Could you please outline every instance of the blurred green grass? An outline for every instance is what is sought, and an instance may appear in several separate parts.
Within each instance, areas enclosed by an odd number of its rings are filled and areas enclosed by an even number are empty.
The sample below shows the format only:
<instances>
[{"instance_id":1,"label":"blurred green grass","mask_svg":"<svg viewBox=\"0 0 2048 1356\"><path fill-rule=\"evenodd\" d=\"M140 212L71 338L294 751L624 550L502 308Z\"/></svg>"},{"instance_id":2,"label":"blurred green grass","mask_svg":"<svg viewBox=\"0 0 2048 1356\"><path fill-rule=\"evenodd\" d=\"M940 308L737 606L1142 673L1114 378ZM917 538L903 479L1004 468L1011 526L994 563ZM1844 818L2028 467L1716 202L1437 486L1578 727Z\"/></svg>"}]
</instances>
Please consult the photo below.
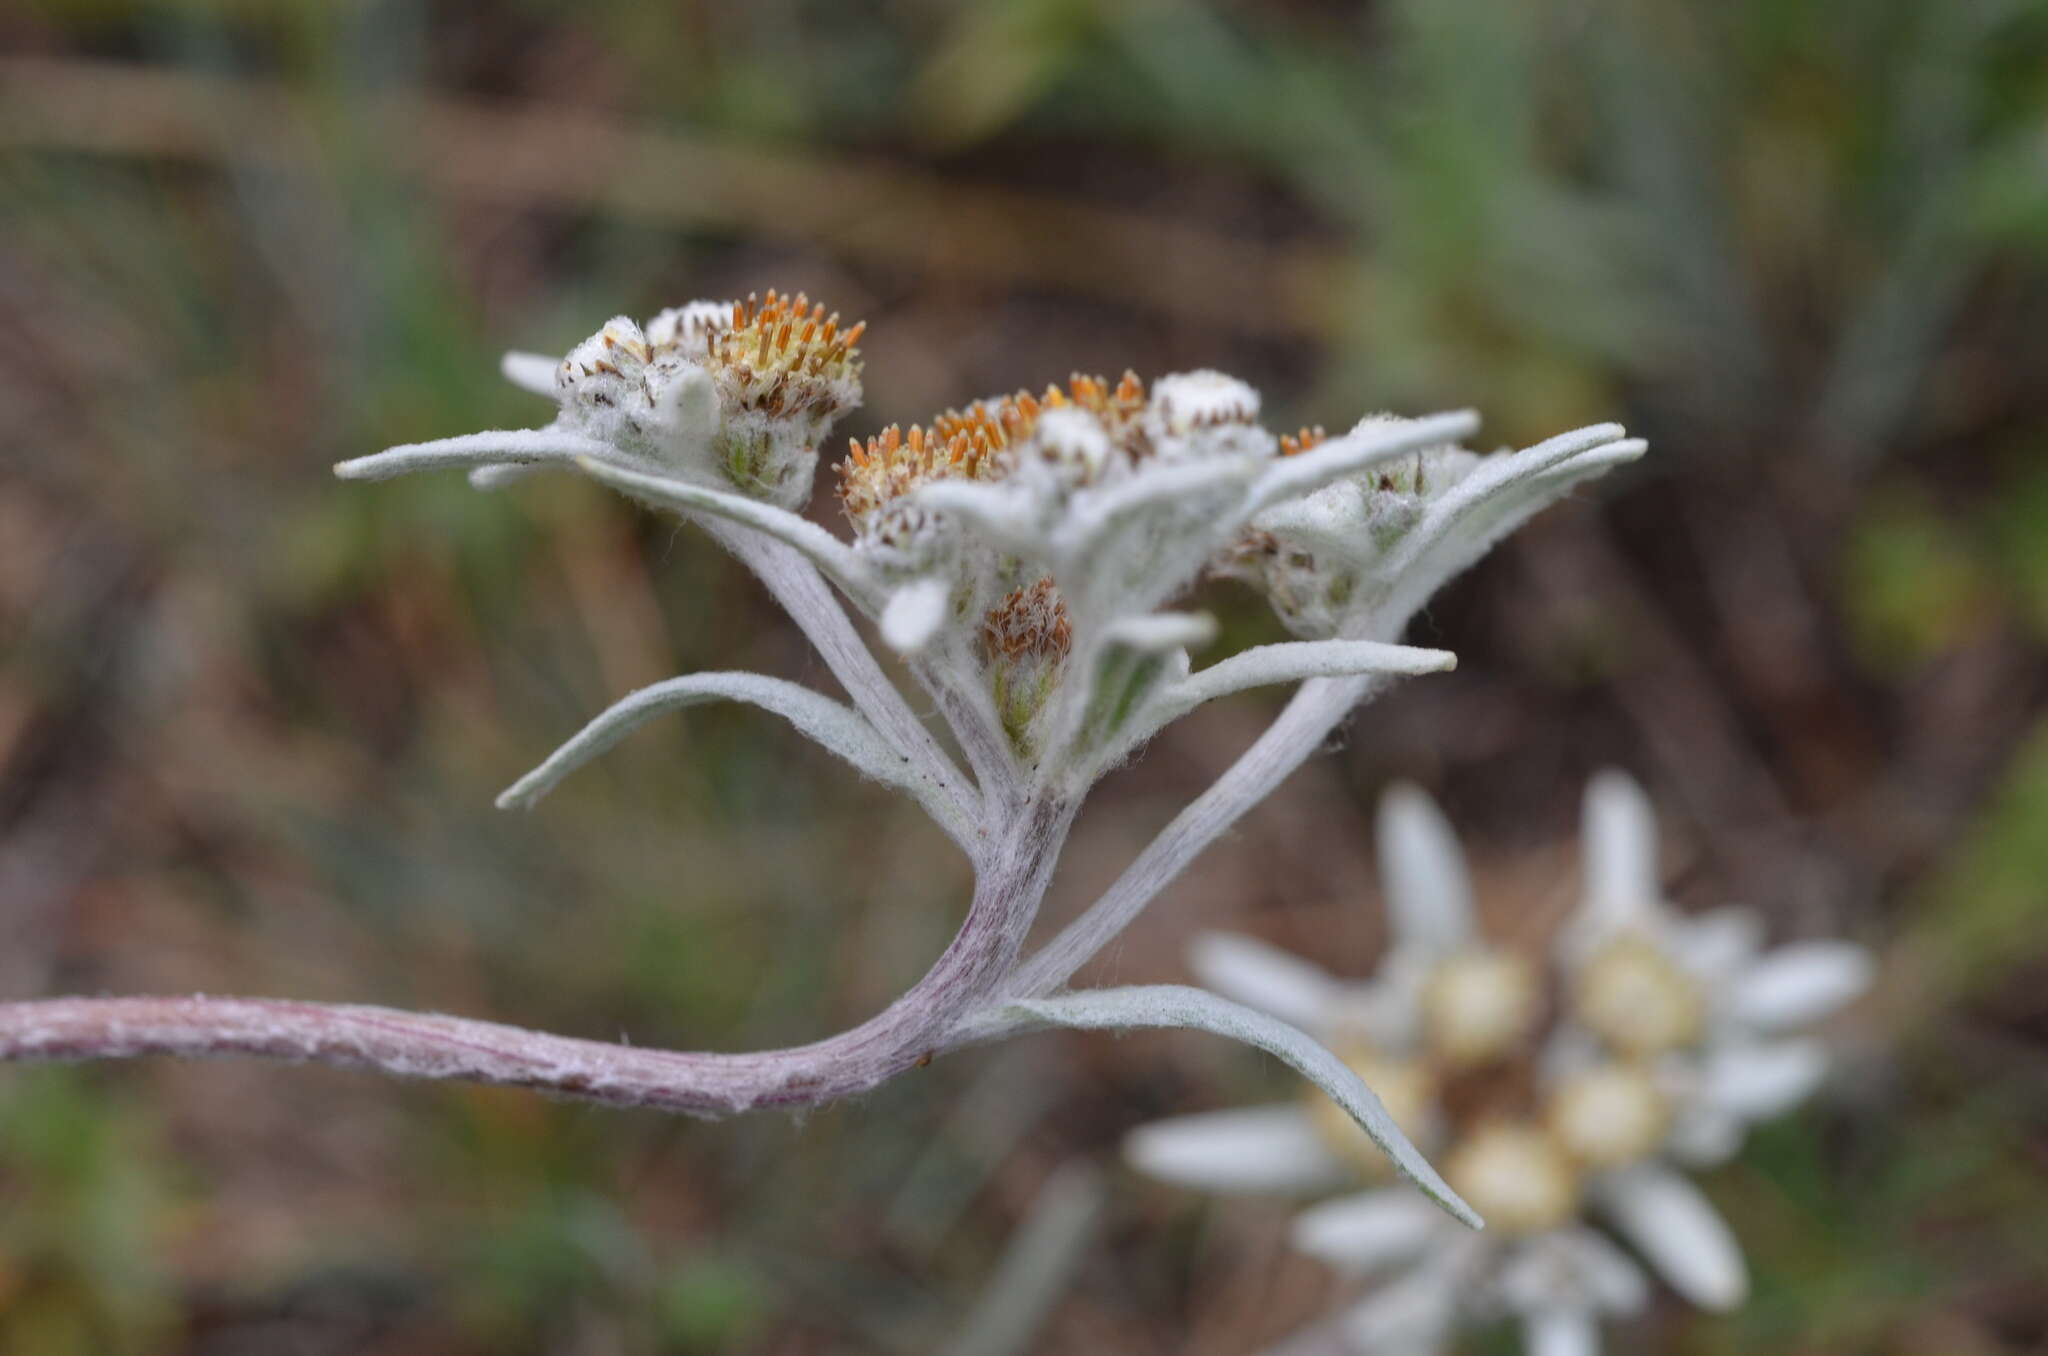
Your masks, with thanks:
<instances>
[{"instance_id":1,"label":"blurred green grass","mask_svg":"<svg viewBox=\"0 0 2048 1356\"><path fill-rule=\"evenodd\" d=\"M1651 781L1680 845L1675 886L1687 900L1755 902L1784 934L1840 929L1884 949L1887 983L1852 1024L1838 1090L1710 1183L1753 1252L1756 1302L1712 1321L1667 1305L1625 1336L1640 1349L2008 1353L2044 1349L2042 916L2048 407L2038 343L2048 304L2048 11L2033 3L1391 3L1049 0L461 7L72 3L20 6L0 26L0 933L6 994L189 988L396 1002L660 1044L736 1049L821 1035L880 1007L944 945L966 874L916 816L744 712L708 710L634 741L527 817L492 812L492 793L618 691L677 669L730 666L823 677L755 587L708 545L569 481L480 497L453 479L340 488L325 467L384 444L535 417L492 370L502 347L556 348L618 310L794 285L874 321L863 431L975 395L1094 368L1224 366L1259 381L1279 422L1342 424L1366 409L1477 403L1502 442L1620 413L1658 453L1603 500L1564 508L1433 608L1420 629L1465 656L1459 672L1391 697L1105 959L1107 974L1170 978L1195 926L1249 926L1364 971L1377 938L1361 825L1388 776L1420 776L1442 792L1509 909L1568 890L1572 801L1589 768L1619 760ZM941 1062L851 1108L707 1125L258 1065L8 1072L0 1081L0 1350L32 1352L927 1352L954 1333L1047 1174L1150 1116L1275 1093L1285 1079L1202 1041L1040 1042ZM1044 1350L1244 1351L1311 1311L1328 1285L1279 1246L1278 1207L1230 1211L1122 1180L1084 1270L1042 1337ZM607 167L580 198L532 197L507 145L424 166L382 100L596 118L698 153L752 149L808 196L798 211L775 180L636 184L632 164ZM1069 908L1245 738L1250 717L1226 710L1192 724L1105 788L1058 887ZM80 128L147 146L167 127L124 77L152 73L288 93L288 120L206 126L178 152L92 150ZM102 79L86 120L48 105L50 70ZM1271 632L1243 596L1217 595L1233 635Z\"/></svg>"}]
</instances>

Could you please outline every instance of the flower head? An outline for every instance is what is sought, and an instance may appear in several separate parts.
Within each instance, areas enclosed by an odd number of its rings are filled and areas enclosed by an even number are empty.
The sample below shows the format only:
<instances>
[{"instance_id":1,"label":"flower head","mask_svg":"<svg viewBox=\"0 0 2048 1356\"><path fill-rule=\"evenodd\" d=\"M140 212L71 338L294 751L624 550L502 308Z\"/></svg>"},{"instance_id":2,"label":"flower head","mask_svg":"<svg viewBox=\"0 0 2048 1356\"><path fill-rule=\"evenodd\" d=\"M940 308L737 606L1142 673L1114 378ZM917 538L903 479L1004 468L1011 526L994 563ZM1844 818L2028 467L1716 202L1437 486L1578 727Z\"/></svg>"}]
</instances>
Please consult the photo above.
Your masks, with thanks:
<instances>
[{"instance_id":1,"label":"flower head","mask_svg":"<svg viewBox=\"0 0 2048 1356\"><path fill-rule=\"evenodd\" d=\"M597 333L575 346L555 367L553 392L561 407L555 426L612 447L628 456L681 471L691 471L717 433L718 411L712 385L699 362L683 353L675 344L657 345L630 319L621 315L607 322Z\"/></svg>"},{"instance_id":2,"label":"flower head","mask_svg":"<svg viewBox=\"0 0 2048 1356\"><path fill-rule=\"evenodd\" d=\"M494 483L505 471L536 463L590 460L792 508L809 500L819 444L829 425L861 402L859 342L865 322L848 325L801 293L789 297L770 289L765 296L730 302L698 301L661 311L643 328L628 317L617 316L555 363L526 354L508 354L503 368L514 382L558 401L558 418L543 428L477 434L402 447L338 467L346 475L372 476L435 466L469 465L484 483Z\"/></svg>"},{"instance_id":3,"label":"flower head","mask_svg":"<svg viewBox=\"0 0 2048 1356\"><path fill-rule=\"evenodd\" d=\"M1298 635L1309 637L1397 635L1423 601L1519 523L1587 478L1640 453L1641 444L1621 439L1619 429L1607 426L1564 436L1519 453L1476 454L1450 440L1422 441L1405 455L1372 463L1313 491L1272 505L1256 515L1212 563L1216 573L1246 581L1264 593L1282 622ZM1352 429L1351 439L1383 438L1413 426L1414 420L1375 414ZM1315 427L1281 440L1281 452L1291 458L1313 455L1330 440Z\"/></svg>"},{"instance_id":4,"label":"flower head","mask_svg":"<svg viewBox=\"0 0 2048 1356\"><path fill-rule=\"evenodd\" d=\"M1469 1235L1386 1178L1384 1162L1356 1130L1313 1112L1283 1107L1185 1117L1138 1128L1126 1148L1137 1167L1170 1180L1217 1189L1320 1191L1362 1180L1373 1188L1309 1209L1296 1220L1296 1244L1336 1266L1363 1274L1392 1274L1334 1326L1358 1350L1439 1351L1460 1323L1516 1317L1536 1351L1568 1329L1579 1351L1596 1350L1598 1317L1640 1307L1644 1285L1635 1265L1593 1226L1604 1220L1693 1302L1718 1309L1740 1301L1745 1285L1742 1257L1725 1225L1675 1165L1699 1161L1702 1141L1726 1153L1751 1119L1782 1111L1813 1089L1822 1067L1818 1045L1800 1043L1811 1063L1760 1049L1758 1032L1813 1018L1854 994L1868 975L1868 960L1846 943L1803 943L1760 956L1750 929L1737 940L1720 914L1687 920L1663 907L1655 876L1654 825L1640 791L1618 773L1604 773L1589 788L1586 901L1552 943L1516 949L1485 941L1477 931L1469 876L1447 824L1421 792L1397 786L1382 802L1379 840L1392 932L1390 951L1373 979L1351 983L1247 938L1210 933L1197 941L1192 966L1215 989L1284 1017L1329 1041L1377 1089L1403 1130L1435 1157L1451 1187L1488 1221L1485 1234Z\"/></svg>"},{"instance_id":5,"label":"flower head","mask_svg":"<svg viewBox=\"0 0 2048 1356\"><path fill-rule=\"evenodd\" d=\"M839 317L800 293L792 299L770 290L765 299L731 303L729 320L684 314L676 326L679 341L693 341L700 332L705 346L701 361L717 392L722 415L715 455L728 477L742 491L792 509L809 499L820 441L831 424L860 404L862 392L857 345L866 325L860 321L842 329Z\"/></svg>"}]
</instances>

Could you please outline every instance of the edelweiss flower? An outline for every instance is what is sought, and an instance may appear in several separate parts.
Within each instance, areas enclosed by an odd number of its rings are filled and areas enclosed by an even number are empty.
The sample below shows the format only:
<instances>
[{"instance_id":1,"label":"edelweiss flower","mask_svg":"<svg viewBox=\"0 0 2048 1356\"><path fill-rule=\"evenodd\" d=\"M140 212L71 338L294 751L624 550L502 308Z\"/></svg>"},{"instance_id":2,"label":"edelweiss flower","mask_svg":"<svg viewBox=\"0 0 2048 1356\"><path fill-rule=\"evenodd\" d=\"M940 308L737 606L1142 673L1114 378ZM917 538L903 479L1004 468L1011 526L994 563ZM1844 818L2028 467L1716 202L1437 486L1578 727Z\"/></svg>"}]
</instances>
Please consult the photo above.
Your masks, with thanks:
<instances>
[{"instance_id":1,"label":"edelweiss flower","mask_svg":"<svg viewBox=\"0 0 2048 1356\"><path fill-rule=\"evenodd\" d=\"M1599 1317L1640 1308L1645 1286L1634 1264L1586 1222L1603 1218L1690 1301L1714 1309L1738 1304L1747 1286L1739 1248L1709 1204L1666 1160L1694 1161L1706 1125L1723 1153L1750 1120L1784 1110L1818 1082L1820 1047L1802 1041L1796 1059L1760 1044L1758 1033L1812 1018L1852 996L1868 978L1868 958L1845 943L1806 943L1757 959L1753 923L1737 939L1725 913L1682 920L1658 904L1652 817L1639 789L1618 773L1604 773L1588 789L1586 901L1550 957L1489 946L1476 931L1470 880L1448 825L1420 791L1398 786L1382 802L1378 836L1393 941L1378 974L1366 982L1342 982L1310 963L1246 938L1212 933L1197 940L1190 963L1211 987L1314 1032L1379 1091L1398 1124L1433 1155L1453 1188L1488 1221L1485 1234L1466 1232L1403 1188L1386 1186L1316 1206L1296 1219L1295 1242L1304 1250L1358 1276L1394 1274L1315 1338L1356 1352L1438 1352L1460 1324L1512 1317L1538 1356L1597 1351ZM1390 1177L1385 1158L1351 1129L1309 1104L1206 1113L1138 1128L1126 1144L1133 1165L1167 1180L1219 1190L1314 1191ZM1546 1012L1547 961L1568 979L1562 1010Z\"/></svg>"},{"instance_id":2,"label":"edelweiss flower","mask_svg":"<svg viewBox=\"0 0 2048 1356\"><path fill-rule=\"evenodd\" d=\"M1761 923L1751 911L1727 907L1689 918L1664 903L1657 867L1657 834L1654 812L1637 784L1617 773L1597 777L1587 792L1584 829L1588 866L1584 903L1559 938L1560 961L1570 976L1570 1000L1576 1022L1608 1045L1654 1064L1661 1082L1680 1094L1670 1151L1685 1162L1704 1165L1725 1160L1737 1152L1748 1124L1778 1115L1807 1097L1825 1075L1827 1058L1819 1042L1785 1033L1824 1018L1860 994L1871 981L1871 961L1865 949L1839 940L1808 940L1763 953Z\"/></svg>"},{"instance_id":3,"label":"edelweiss flower","mask_svg":"<svg viewBox=\"0 0 2048 1356\"><path fill-rule=\"evenodd\" d=\"M1366 420L1341 437L1277 438L1260 426L1258 392L1221 372L1095 379L982 400L854 443L836 473L848 538L802 516L826 426L860 401L859 326L773 291L762 301L688 304L639 326L617 318L560 361L512 354L506 375L559 405L550 425L398 447L336 468L354 479L459 465L490 486L544 463L564 463L707 529L755 571L815 644L849 701L757 673L688 674L626 696L500 797L524 806L649 717L707 700L743 700L775 713L867 775L912 795L974 862L977 884L958 938L919 984L863 1027L805 1047L755 1055L678 1057L689 1086L649 1092L664 1103L727 1109L821 1101L863 1090L943 1049L1036 1027L1186 1026L1236 1037L1276 1054L1325 1090L1398 1169L1467 1221L1472 1218L1357 1074L1298 1030L1215 995L1173 986L1062 992L1066 980L1211 840L1319 746L1339 720L1391 678L1450 668L1453 655L1397 645L1405 613L1518 519L1588 475L1642 453L1615 425L1593 426L1520 452L1480 457L1455 447L1477 427L1471 412ZM1108 893L1034 957L1019 956L1073 817L1092 782L1165 725L1204 702L1254 686L1298 682L1302 688L1264 737L1145 850ZM1348 572L1350 603L1320 602L1333 621L1312 639L1257 646L1195 669L1189 654L1214 638L1207 616L1164 609L1252 536L1295 544L1300 506L1313 502L1314 570ZM1440 978L1431 1057L1482 1061L1525 1017L1509 1009L1475 1021L1472 997L1504 982L1481 961ZM963 770L878 664L827 581L905 658L967 765ZM530 1063L505 1075L530 1082Z\"/></svg>"}]
</instances>

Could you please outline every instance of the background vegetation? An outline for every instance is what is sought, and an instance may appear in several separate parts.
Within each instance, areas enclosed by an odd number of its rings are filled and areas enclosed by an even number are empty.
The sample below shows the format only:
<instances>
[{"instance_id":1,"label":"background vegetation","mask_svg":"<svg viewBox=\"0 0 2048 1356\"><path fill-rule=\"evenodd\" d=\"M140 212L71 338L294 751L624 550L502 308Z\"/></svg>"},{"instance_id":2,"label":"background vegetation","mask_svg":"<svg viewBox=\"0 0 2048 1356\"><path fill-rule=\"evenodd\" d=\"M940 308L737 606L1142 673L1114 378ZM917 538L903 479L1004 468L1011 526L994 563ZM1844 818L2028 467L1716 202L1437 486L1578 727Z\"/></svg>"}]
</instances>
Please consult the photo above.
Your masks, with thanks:
<instances>
[{"instance_id":1,"label":"background vegetation","mask_svg":"<svg viewBox=\"0 0 2048 1356\"><path fill-rule=\"evenodd\" d=\"M1244 927L1362 974L1379 944L1369 807L1397 774L1438 790L1468 837L1501 927L1531 926L1571 898L1577 791L1610 762L1643 776L1665 812L1673 888L1689 903L1752 902L1783 937L1842 930L1882 951L1882 987L1836 1034L1847 1054L1832 1095L1708 1181L1752 1251L1755 1301L1718 1320L1667 1303L1622 1336L1623 1350L1992 1354L2048 1350L2048 649L2048 7L2029 0L1381 0L890 0L502 5L29 0L0 19L0 994L196 989L391 1002L669 1046L735 1048L805 1039L858 1021L919 973L957 921L966 872L915 814L746 711L701 710L642 735L528 816L493 812L491 795L613 695L679 669L740 666L823 679L757 588L705 542L567 477L479 497L454 477L341 487L328 464L391 443L538 417L493 371L500 348L560 349L614 313L779 285L869 318L869 401L849 433L1072 371L1222 366L1259 382L1282 420L1346 425L1365 409L1477 404L1500 443L1618 416L1654 445L1639 469L1545 519L1439 600L1417 629L1464 662L1373 707L1096 966L1119 979L1175 978L1191 930ZM1332 1282L1285 1249L1283 1205L1218 1205L1123 1174L1113 1146L1140 1119L1286 1093L1291 1082L1250 1055L1195 1037L1071 1037L943 1060L852 1107L707 1124L255 1063L0 1071L0 1350L28 1353L901 1353L1017 1347L978 1301L1050 1181L1066 1214L1040 1231L1072 1269L1033 1340L1043 1352L1243 1353L1331 1301ZM1099 794L1056 887L1054 913L1073 909L1258 726L1251 700L1185 724ZM1274 630L1245 594L1212 600L1243 636Z\"/></svg>"}]
</instances>

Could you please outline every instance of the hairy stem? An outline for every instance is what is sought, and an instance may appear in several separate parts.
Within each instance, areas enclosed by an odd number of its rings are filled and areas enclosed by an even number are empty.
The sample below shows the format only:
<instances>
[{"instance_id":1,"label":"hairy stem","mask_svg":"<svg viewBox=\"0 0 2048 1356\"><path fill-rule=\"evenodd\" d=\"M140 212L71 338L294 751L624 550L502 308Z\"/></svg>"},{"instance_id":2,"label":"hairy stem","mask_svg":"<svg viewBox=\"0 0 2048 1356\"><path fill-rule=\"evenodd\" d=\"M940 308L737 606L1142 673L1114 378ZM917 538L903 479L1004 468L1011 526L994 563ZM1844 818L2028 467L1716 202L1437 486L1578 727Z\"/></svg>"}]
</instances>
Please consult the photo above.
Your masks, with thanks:
<instances>
[{"instance_id":1,"label":"hairy stem","mask_svg":"<svg viewBox=\"0 0 2048 1356\"><path fill-rule=\"evenodd\" d=\"M920 661L912 670L931 697L984 789L985 811L995 813L1003 799L1023 794L1015 756L985 695L964 688L942 665Z\"/></svg>"},{"instance_id":2,"label":"hairy stem","mask_svg":"<svg viewBox=\"0 0 2048 1356\"><path fill-rule=\"evenodd\" d=\"M190 1057L253 1056L367 1068L398 1076L527 1087L587 1101L710 1115L760 1108L816 1105L863 1093L944 1048L961 1015L989 1003L1012 967L1044 893L1074 810L1066 803L1040 801L998 826L966 917L947 950L916 985L869 1022L821 1041L781 1050L735 1054L665 1052L565 1037L487 1022L365 1006L204 997L73 998L0 1004L0 1061L79 1060L161 1055Z\"/></svg>"},{"instance_id":3,"label":"hairy stem","mask_svg":"<svg viewBox=\"0 0 2048 1356\"><path fill-rule=\"evenodd\" d=\"M921 775L948 791L970 815L980 798L875 659L814 565L793 548L764 534L701 513L693 518L758 576L782 608L798 623L859 710L887 741L913 760Z\"/></svg>"},{"instance_id":4,"label":"hairy stem","mask_svg":"<svg viewBox=\"0 0 2048 1356\"><path fill-rule=\"evenodd\" d=\"M1309 757L1354 707L1387 683L1382 675L1307 680L1257 741L1203 793L1174 818L1094 904L1017 969L1004 991L1007 999L1031 999L1054 992L1136 918L1137 914L1209 845Z\"/></svg>"}]
</instances>

